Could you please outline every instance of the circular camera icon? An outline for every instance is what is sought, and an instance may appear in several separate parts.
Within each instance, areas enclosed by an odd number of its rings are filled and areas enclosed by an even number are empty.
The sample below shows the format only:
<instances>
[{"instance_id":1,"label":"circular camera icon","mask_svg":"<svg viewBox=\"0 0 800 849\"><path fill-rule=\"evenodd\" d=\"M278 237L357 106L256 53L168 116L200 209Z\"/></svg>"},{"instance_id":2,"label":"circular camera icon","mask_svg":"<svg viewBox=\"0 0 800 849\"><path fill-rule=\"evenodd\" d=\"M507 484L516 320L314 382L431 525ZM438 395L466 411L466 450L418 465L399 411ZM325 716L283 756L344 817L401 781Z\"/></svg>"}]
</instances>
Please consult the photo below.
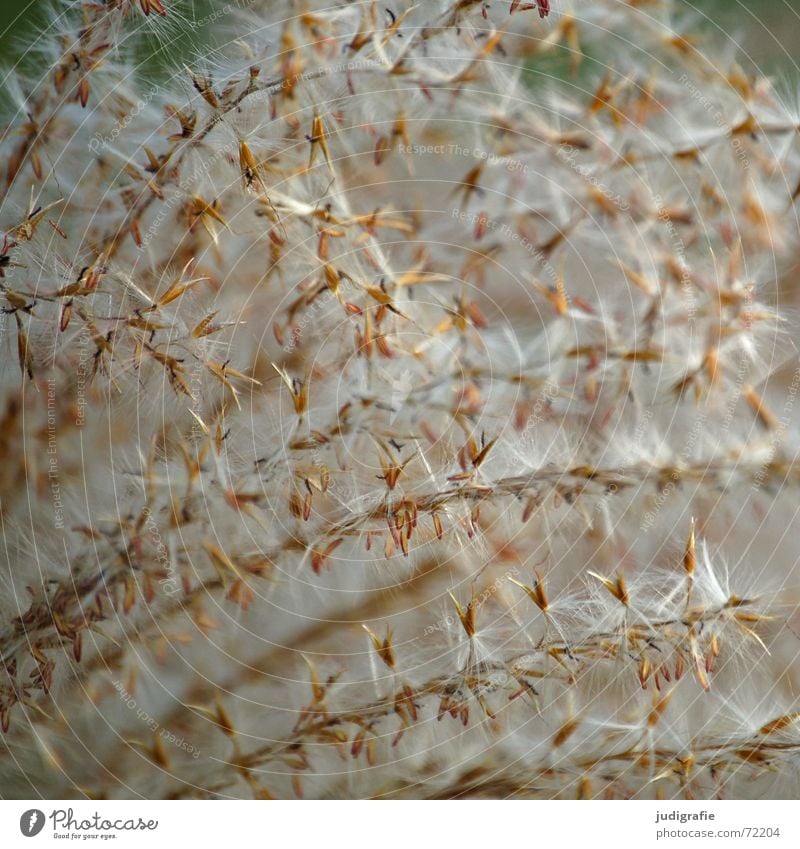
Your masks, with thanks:
<instances>
[{"instance_id":1,"label":"circular camera icon","mask_svg":"<svg viewBox=\"0 0 800 849\"><path fill-rule=\"evenodd\" d=\"M23 835L29 837L33 837L39 834L43 828L45 823L45 815L41 810L35 809L31 809L22 814L20 821L20 830Z\"/></svg>"}]
</instances>

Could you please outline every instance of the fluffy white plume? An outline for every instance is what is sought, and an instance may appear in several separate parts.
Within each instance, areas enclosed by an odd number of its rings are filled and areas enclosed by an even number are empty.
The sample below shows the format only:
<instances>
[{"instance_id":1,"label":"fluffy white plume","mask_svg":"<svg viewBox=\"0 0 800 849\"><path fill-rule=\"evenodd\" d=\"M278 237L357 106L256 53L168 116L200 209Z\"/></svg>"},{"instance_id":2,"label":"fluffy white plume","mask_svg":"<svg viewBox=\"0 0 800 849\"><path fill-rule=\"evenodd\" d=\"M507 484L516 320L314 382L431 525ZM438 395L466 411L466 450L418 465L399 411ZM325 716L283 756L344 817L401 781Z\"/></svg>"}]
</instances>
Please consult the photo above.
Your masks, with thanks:
<instances>
[{"instance_id":1,"label":"fluffy white plume","mask_svg":"<svg viewBox=\"0 0 800 849\"><path fill-rule=\"evenodd\" d=\"M693 36L668 0L512 3L474 0L232 3L206 22L230 44L163 85L136 83L134 45L188 26L168 0L68 3L44 42L46 72L36 86L21 82L0 146L5 174L0 263L0 514L3 545L0 603L0 781L4 796L95 797L796 797L799 789L796 396L800 382L781 275L796 248L800 120L766 81L743 72L730 52ZM567 45L575 66L563 82L539 72L541 58ZM582 66L583 50L610 58L602 73Z\"/></svg>"}]
</instances>

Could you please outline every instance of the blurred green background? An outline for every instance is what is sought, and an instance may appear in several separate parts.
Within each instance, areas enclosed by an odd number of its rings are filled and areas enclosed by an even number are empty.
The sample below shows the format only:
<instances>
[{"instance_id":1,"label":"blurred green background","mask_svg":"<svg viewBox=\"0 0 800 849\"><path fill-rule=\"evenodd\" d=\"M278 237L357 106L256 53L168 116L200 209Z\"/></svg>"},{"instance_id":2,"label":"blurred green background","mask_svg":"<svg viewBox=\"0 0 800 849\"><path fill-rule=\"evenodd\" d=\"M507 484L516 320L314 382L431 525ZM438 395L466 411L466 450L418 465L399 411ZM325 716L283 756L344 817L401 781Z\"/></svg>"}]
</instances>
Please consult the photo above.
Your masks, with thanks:
<instances>
[{"instance_id":1,"label":"blurred green background","mask_svg":"<svg viewBox=\"0 0 800 849\"><path fill-rule=\"evenodd\" d=\"M766 73L784 72L796 69L797 48L800 43L800 0L682 0L678 0L705 20L709 28L718 28L739 43L752 60ZM53 6L49 0L0 0L0 43L5 66L12 64L20 59L47 19L47 8ZM213 28L179 26L174 23L168 34L161 33L162 45L152 38L152 51L160 52L161 60L173 65L180 60L184 61L193 43L198 46L205 40L213 41ZM186 20L202 21L212 11L222 9L229 0L172 0L172 5L179 8L181 16ZM548 72L559 74L559 68L553 67ZM578 4L593 0L571 0ZM494 0L496 4L508 0Z\"/></svg>"},{"instance_id":2,"label":"blurred green background","mask_svg":"<svg viewBox=\"0 0 800 849\"><path fill-rule=\"evenodd\" d=\"M785 80L800 76L800 56L797 49L800 44L800 0L676 0L690 21L689 28L693 34L703 30L719 44L732 43L739 47L737 59L746 70L756 68L763 74ZM572 53L565 45L549 53L533 58L526 66L531 87L535 88L544 78L562 78L581 88L605 75L610 58L586 50L578 74L574 74ZM570 0L576 7L593 0Z\"/></svg>"},{"instance_id":3,"label":"blurred green background","mask_svg":"<svg viewBox=\"0 0 800 849\"><path fill-rule=\"evenodd\" d=\"M796 68L800 58L797 48L800 43L800 0L697 0L693 2L682 0L683 4L706 18L709 27L717 28L738 42L751 59L766 73Z\"/></svg>"},{"instance_id":4,"label":"blurred green background","mask_svg":"<svg viewBox=\"0 0 800 849\"><path fill-rule=\"evenodd\" d=\"M165 0L165 7L174 11L164 19L152 12L149 20L152 37L143 42L138 40L135 55L140 73L145 77L163 77L164 68L180 68L206 44L214 42L213 25L203 24L214 10L222 10L231 0ZM38 80L45 70L41 66L41 60L31 48L44 28L52 27L57 15L64 12L65 4L57 0L0 0L0 61L5 69L13 65ZM155 55L157 61L146 61Z\"/></svg>"}]
</instances>

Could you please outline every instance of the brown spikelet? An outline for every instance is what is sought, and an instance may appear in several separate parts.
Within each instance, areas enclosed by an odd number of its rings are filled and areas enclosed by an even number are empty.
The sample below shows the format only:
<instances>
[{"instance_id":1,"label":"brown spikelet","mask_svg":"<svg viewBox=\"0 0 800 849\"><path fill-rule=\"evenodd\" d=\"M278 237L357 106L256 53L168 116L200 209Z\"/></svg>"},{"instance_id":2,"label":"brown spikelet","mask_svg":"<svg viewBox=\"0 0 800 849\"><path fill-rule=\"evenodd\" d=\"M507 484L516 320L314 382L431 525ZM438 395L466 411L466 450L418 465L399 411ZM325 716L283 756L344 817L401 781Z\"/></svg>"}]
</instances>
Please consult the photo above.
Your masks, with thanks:
<instances>
[{"instance_id":1,"label":"brown spikelet","mask_svg":"<svg viewBox=\"0 0 800 849\"><path fill-rule=\"evenodd\" d=\"M396 662L394 651L392 645L392 632L387 628L386 637L382 640L373 632L366 625L362 625L362 627L368 635L371 641L376 653L380 658L390 669L394 669Z\"/></svg>"},{"instance_id":2,"label":"brown spikelet","mask_svg":"<svg viewBox=\"0 0 800 849\"><path fill-rule=\"evenodd\" d=\"M465 610L452 593L449 593L452 601L455 606L457 614L464 630L469 638L474 637L476 632L475 622L476 606L476 600L474 594Z\"/></svg>"}]
</instances>

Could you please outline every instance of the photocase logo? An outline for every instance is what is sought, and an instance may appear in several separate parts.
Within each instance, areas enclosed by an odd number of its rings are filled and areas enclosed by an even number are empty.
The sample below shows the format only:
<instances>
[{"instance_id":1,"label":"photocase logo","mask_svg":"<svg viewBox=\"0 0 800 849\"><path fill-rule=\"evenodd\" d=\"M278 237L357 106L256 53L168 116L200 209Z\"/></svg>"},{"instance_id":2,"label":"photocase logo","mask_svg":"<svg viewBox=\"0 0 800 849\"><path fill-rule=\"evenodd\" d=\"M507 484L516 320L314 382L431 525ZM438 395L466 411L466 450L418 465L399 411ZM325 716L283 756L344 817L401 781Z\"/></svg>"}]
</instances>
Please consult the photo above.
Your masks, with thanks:
<instances>
[{"instance_id":1,"label":"photocase logo","mask_svg":"<svg viewBox=\"0 0 800 849\"><path fill-rule=\"evenodd\" d=\"M20 821L20 829L23 835L29 837L33 837L39 834L43 828L45 823L45 815L41 810L35 809L31 809L22 814Z\"/></svg>"}]
</instances>

